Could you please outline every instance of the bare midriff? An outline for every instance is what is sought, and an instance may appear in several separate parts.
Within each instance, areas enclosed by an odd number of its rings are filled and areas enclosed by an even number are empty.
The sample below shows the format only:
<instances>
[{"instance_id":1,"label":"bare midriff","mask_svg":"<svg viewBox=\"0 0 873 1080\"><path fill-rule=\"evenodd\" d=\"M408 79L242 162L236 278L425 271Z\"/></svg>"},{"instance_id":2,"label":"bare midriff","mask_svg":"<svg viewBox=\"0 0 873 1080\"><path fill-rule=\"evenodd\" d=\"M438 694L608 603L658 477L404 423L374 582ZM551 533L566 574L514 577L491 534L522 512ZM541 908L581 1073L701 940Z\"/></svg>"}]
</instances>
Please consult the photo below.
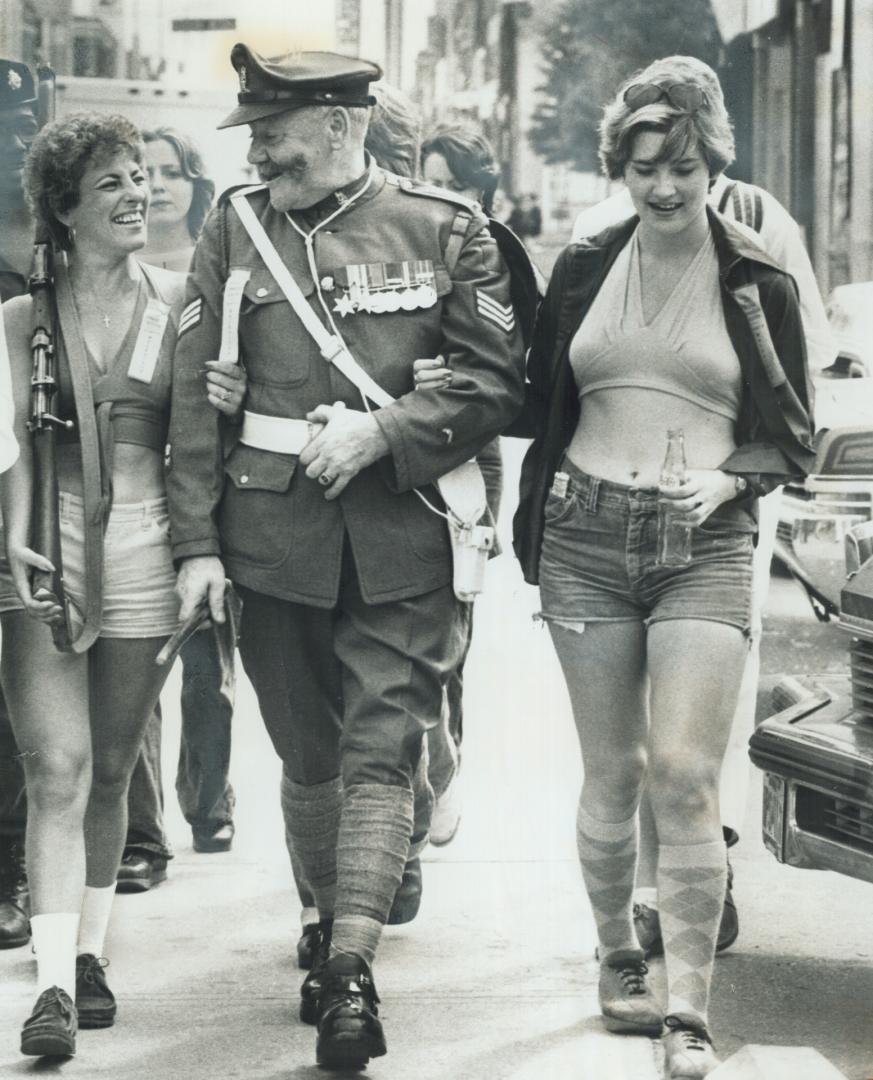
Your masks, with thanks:
<instances>
[{"instance_id":1,"label":"bare midriff","mask_svg":"<svg viewBox=\"0 0 873 1080\"><path fill-rule=\"evenodd\" d=\"M717 469L736 447L733 421L682 398L648 388L618 387L593 391L582 396L580 419L567 451L568 456L575 466L590 475L625 485L642 488L656 488L666 448L668 428L681 428L684 432L688 469Z\"/></svg>"},{"instance_id":2,"label":"bare midriff","mask_svg":"<svg viewBox=\"0 0 873 1080\"><path fill-rule=\"evenodd\" d=\"M115 504L140 502L161 497L165 494L164 473L162 455L157 451L140 445L125 443L115 443L112 481L113 500ZM57 455L59 487L61 491L81 497L83 493L81 455L78 444L59 445Z\"/></svg>"}]
</instances>

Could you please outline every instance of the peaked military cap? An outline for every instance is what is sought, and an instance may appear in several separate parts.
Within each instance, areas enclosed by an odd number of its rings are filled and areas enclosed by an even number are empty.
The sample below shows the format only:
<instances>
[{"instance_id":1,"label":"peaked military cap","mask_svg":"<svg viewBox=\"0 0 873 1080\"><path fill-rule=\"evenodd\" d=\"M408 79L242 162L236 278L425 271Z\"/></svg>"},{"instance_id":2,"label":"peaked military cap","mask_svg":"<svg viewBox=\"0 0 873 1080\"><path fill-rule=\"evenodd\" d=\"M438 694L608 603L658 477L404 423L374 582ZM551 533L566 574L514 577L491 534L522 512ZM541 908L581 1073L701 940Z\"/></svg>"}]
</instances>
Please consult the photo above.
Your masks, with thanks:
<instances>
[{"instance_id":1,"label":"peaked military cap","mask_svg":"<svg viewBox=\"0 0 873 1080\"><path fill-rule=\"evenodd\" d=\"M29 67L22 62L4 58L0 58L0 108L9 109L21 105L35 103L37 97L35 87L34 77Z\"/></svg>"},{"instance_id":2,"label":"peaked military cap","mask_svg":"<svg viewBox=\"0 0 873 1080\"><path fill-rule=\"evenodd\" d=\"M243 43L234 45L230 58L239 78L238 107L217 127L222 128L244 124L261 118L308 105L338 105L366 107L375 105L375 99L369 92L369 84L382 76L381 68L376 63L327 52L298 52L272 58L264 58Z\"/></svg>"}]
</instances>

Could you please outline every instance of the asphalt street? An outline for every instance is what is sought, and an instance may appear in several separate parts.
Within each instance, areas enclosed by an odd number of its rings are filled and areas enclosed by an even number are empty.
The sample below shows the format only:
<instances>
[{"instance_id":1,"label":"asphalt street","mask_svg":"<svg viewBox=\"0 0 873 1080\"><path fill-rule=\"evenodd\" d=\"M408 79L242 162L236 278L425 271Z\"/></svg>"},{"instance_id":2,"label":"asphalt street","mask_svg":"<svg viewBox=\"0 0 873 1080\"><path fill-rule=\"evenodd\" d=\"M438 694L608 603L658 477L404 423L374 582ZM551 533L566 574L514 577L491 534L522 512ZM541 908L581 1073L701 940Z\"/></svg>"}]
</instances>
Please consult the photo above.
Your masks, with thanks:
<instances>
[{"instance_id":1,"label":"asphalt street","mask_svg":"<svg viewBox=\"0 0 873 1080\"><path fill-rule=\"evenodd\" d=\"M468 662L463 821L454 843L425 856L425 893L419 918L405 927L388 928L375 972L390 1052L367 1070L381 1080L649 1080L661 1076L658 1044L604 1034L597 1015L594 935L575 855L574 819L581 769L569 707L547 632L533 621L537 593L522 583L516 564L505 554L491 566L488 590L477 609L475 642ZM283 843L278 803L279 768L257 714L251 687L240 678L231 777L237 792L236 838L230 854L196 855L171 789L179 726L179 673L174 671L163 695L168 822L176 853L167 882L146 895L119 896L107 947L109 980L120 1004L115 1028L80 1033L78 1055L71 1061L36 1063L18 1055L18 1031L32 1003L33 958L27 948L0 953L0 1076L17 1077L46 1073L98 1080L303 1080L327 1075L314 1066L314 1033L296 1019L298 913ZM741 931L738 942L716 962L712 1009L717 1048L725 1060L749 1044L814 1049L821 1058L796 1050L795 1061L828 1061L849 1080L873 1078L873 942L868 915L872 886L833 874L796 870L777 864L760 843L760 790L756 782L734 862ZM819 626L790 581L775 580L765 638L765 672L837 670L845 650L840 630ZM807 1080L819 1075L798 1066L791 1075ZM656 984L663 984L662 962L654 962Z\"/></svg>"}]
</instances>

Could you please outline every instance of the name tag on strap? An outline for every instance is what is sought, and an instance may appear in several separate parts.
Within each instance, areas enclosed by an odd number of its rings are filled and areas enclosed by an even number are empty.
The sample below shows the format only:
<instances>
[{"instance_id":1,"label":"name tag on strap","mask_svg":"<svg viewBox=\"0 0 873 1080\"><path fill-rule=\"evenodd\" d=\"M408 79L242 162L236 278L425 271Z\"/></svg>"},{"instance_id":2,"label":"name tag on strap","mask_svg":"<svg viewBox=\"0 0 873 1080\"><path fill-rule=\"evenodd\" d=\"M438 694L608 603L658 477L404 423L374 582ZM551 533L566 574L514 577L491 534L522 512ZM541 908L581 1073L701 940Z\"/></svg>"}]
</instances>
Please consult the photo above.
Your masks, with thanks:
<instances>
[{"instance_id":1,"label":"name tag on strap","mask_svg":"<svg viewBox=\"0 0 873 1080\"><path fill-rule=\"evenodd\" d=\"M153 297L149 299L142 319L127 375L132 379L148 384L152 382L160 352L161 345L169 317L169 305Z\"/></svg>"}]
</instances>

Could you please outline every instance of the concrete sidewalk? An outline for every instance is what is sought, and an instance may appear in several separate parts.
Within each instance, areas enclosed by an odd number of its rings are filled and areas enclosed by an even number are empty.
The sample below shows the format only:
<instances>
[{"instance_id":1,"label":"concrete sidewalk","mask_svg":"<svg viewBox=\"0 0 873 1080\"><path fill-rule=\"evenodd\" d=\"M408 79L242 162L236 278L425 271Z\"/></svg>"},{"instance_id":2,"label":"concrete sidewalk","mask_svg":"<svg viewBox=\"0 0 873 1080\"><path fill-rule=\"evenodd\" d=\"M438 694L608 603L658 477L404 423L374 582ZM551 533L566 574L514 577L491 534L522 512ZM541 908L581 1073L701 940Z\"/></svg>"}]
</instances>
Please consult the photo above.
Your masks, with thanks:
<instances>
[{"instance_id":1,"label":"concrete sidewalk","mask_svg":"<svg viewBox=\"0 0 873 1080\"><path fill-rule=\"evenodd\" d=\"M660 1046L648 1040L606 1036L597 1018L595 943L575 854L574 821L581 766L568 703L547 633L531 621L536 594L521 583L515 565L504 557L492 567L488 594L477 611L476 639L469 663L464 767L465 811L459 834L449 847L426 853L424 902L415 923L387 930L376 969L389 1053L369 1066L369 1074L383 1080L648 1080L659 1077ZM119 1000L118 1022L113 1029L80 1033L77 1057L65 1063L38 1063L18 1056L19 1027L32 1004L33 959L27 948L0 953L0 1076L16 1077L46 1072L90 1080L285 1080L333 1076L314 1066L314 1031L297 1021L297 905L291 886L278 806L279 768L259 719L250 686L241 678L231 774L238 796L237 835L231 854L195 855L168 782L168 819L177 854L167 882L148 894L118 897L108 947L110 983ZM734 864L742 933L736 945L717 962L712 1007L716 1043L723 1059L749 1043L816 1047L852 1080L873 1078L873 943L869 929L869 884L781 867L764 852L759 839L759 807L752 806ZM164 691L166 776L171 779L178 745L178 671ZM655 962L654 975L662 983L663 964Z\"/></svg>"}]
</instances>

